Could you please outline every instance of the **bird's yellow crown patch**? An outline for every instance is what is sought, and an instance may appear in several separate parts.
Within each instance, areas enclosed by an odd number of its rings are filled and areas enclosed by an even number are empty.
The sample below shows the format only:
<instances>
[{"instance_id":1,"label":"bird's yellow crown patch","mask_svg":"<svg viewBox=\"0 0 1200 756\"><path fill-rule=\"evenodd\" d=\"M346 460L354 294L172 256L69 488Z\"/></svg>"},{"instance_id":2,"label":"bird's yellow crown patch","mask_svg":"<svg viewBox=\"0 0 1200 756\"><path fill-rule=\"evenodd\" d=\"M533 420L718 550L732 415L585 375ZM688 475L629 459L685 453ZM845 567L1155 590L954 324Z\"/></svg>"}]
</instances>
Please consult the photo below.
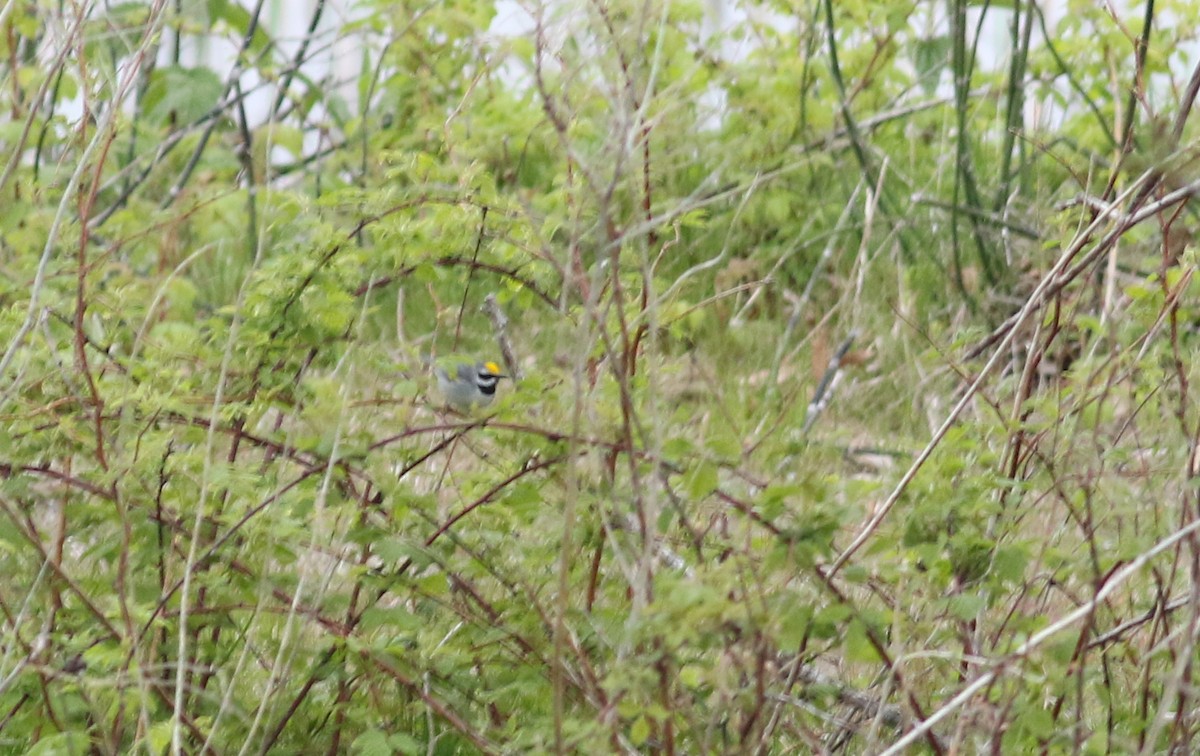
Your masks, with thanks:
<instances>
[{"instance_id":1,"label":"bird's yellow crown patch","mask_svg":"<svg viewBox=\"0 0 1200 756\"><path fill-rule=\"evenodd\" d=\"M497 363L489 361L484 363L484 367L489 373L498 374L501 372L499 367Z\"/></svg>"}]
</instances>

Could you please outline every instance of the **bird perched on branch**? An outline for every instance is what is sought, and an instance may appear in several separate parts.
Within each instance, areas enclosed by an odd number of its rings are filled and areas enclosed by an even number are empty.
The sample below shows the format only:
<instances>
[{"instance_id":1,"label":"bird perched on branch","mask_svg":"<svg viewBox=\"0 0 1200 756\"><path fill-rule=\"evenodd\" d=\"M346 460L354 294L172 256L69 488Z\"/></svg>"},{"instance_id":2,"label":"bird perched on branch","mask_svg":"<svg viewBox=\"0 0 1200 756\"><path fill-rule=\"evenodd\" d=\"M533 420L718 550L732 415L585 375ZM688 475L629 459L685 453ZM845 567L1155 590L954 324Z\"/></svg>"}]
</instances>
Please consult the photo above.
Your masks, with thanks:
<instances>
[{"instance_id":1,"label":"bird perched on branch","mask_svg":"<svg viewBox=\"0 0 1200 756\"><path fill-rule=\"evenodd\" d=\"M444 366L440 365L434 366L439 389L445 398L448 405L457 411L466 412L488 405L493 401L499 380L506 377L497 363L489 361L472 364L464 361L454 361Z\"/></svg>"}]
</instances>

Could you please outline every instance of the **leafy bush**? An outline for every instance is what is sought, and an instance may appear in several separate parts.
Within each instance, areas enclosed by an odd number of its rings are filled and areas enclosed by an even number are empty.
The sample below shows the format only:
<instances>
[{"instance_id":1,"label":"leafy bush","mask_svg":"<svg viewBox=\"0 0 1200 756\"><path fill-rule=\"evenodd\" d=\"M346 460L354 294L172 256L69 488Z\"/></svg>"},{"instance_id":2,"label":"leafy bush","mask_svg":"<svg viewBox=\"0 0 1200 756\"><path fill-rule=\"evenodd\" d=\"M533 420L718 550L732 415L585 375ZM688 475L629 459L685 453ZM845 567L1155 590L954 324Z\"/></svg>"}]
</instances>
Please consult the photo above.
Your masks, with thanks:
<instances>
[{"instance_id":1,"label":"leafy bush","mask_svg":"<svg viewBox=\"0 0 1200 756\"><path fill-rule=\"evenodd\" d=\"M636 752L975 751L1189 751L1194 747L1198 418L1195 406L1194 127L1196 3L1149 4L1140 18L1077 2L1060 18L1031 3L622 3L508 5L461 0L430 4L358 2L344 17L318 1L293 37L257 4L16 4L1 14L5 104L0 219L0 555L1 565L0 741L8 752ZM485 412L465 417L442 407L428 365L450 354L503 361L510 378ZM987 64L993 32L1008 45Z\"/></svg>"}]
</instances>

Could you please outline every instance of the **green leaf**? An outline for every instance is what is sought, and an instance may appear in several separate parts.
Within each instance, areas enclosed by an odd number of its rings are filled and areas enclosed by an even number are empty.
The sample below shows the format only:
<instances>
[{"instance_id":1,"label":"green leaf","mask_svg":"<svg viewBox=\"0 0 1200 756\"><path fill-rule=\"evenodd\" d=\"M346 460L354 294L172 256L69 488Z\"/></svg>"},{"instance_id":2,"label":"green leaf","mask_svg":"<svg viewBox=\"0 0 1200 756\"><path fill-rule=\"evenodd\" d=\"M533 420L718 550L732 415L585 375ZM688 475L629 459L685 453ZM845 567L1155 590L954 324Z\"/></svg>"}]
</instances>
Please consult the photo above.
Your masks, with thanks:
<instances>
[{"instance_id":1,"label":"green leaf","mask_svg":"<svg viewBox=\"0 0 1200 756\"><path fill-rule=\"evenodd\" d=\"M844 640L847 658L856 661L874 663L881 661L877 650L871 641L865 627L861 621L855 620L849 624Z\"/></svg>"},{"instance_id":2,"label":"green leaf","mask_svg":"<svg viewBox=\"0 0 1200 756\"><path fill-rule=\"evenodd\" d=\"M414 545L399 537L392 537L376 541L372 546L373 552L384 562L391 565L396 565L407 559L411 559L415 568L419 570L428 565L432 560L429 554L422 547Z\"/></svg>"},{"instance_id":3,"label":"green leaf","mask_svg":"<svg viewBox=\"0 0 1200 756\"><path fill-rule=\"evenodd\" d=\"M696 665L686 665L679 670L679 681L686 687L693 690L701 687L705 676L703 668Z\"/></svg>"},{"instance_id":4,"label":"green leaf","mask_svg":"<svg viewBox=\"0 0 1200 756\"><path fill-rule=\"evenodd\" d=\"M951 614L959 620L968 621L977 617L980 611L986 608L987 603L984 597L975 592L963 593L950 597L947 601Z\"/></svg>"},{"instance_id":5,"label":"green leaf","mask_svg":"<svg viewBox=\"0 0 1200 756\"><path fill-rule=\"evenodd\" d=\"M164 122L173 115L182 123L194 122L214 108L222 94L224 86L213 70L204 67L188 68L177 66L167 66L154 71L142 103L147 118L153 121Z\"/></svg>"},{"instance_id":6,"label":"green leaf","mask_svg":"<svg viewBox=\"0 0 1200 756\"><path fill-rule=\"evenodd\" d=\"M409 756L414 756L425 752L424 745L419 741L406 733L398 732L388 736L388 741L395 752Z\"/></svg>"},{"instance_id":7,"label":"green leaf","mask_svg":"<svg viewBox=\"0 0 1200 756\"><path fill-rule=\"evenodd\" d=\"M942 71L948 67L950 62L949 54L952 47L951 37L943 35L927 39L918 40L915 45L914 60L918 79L926 93L930 95L936 90L938 79Z\"/></svg>"},{"instance_id":8,"label":"green leaf","mask_svg":"<svg viewBox=\"0 0 1200 756\"><path fill-rule=\"evenodd\" d=\"M249 29L253 19L248 9L235 0L209 0L208 5L209 15L213 22L222 21L240 38L244 38ZM263 52L270 41L260 22L255 29L248 52L257 55Z\"/></svg>"},{"instance_id":9,"label":"green leaf","mask_svg":"<svg viewBox=\"0 0 1200 756\"><path fill-rule=\"evenodd\" d=\"M695 453L695 444L691 439L685 436L677 436L667 440L663 446L663 454L667 459L674 460L681 460Z\"/></svg>"},{"instance_id":10,"label":"green leaf","mask_svg":"<svg viewBox=\"0 0 1200 756\"><path fill-rule=\"evenodd\" d=\"M1045 738L1053 734L1056 728L1054 717L1051 712L1038 705L1025 706L1018 710L1019 715L1016 719L1021 729L1028 733L1031 737L1040 739Z\"/></svg>"},{"instance_id":11,"label":"green leaf","mask_svg":"<svg viewBox=\"0 0 1200 756\"><path fill-rule=\"evenodd\" d=\"M813 633L816 638L834 638L840 634L840 626L851 614L849 607L842 604L834 604L817 611L813 617Z\"/></svg>"},{"instance_id":12,"label":"green leaf","mask_svg":"<svg viewBox=\"0 0 1200 756\"><path fill-rule=\"evenodd\" d=\"M167 750L171 742L174 728L174 722L170 719L165 719L154 723L150 726L145 739L149 746L148 750L153 753L162 753Z\"/></svg>"},{"instance_id":13,"label":"green leaf","mask_svg":"<svg viewBox=\"0 0 1200 756\"><path fill-rule=\"evenodd\" d=\"M542 508L546 502L540 487L532 483L519 483L508 488L503 499L505 506L517 515L526 515L534 513Z\"/></svg>"},{"instance_id":14,"label":"green leaf","mask_svg":"<svg viewBox=\"0 0 1200 756\"><path fill-rule=\"evenodd\" d=\"M645 744L649 737L650 733L650 724L645 716L639 716L633 723L630 729L630 740L634 746L640 747Z\"/></svg>"},{"instance_id":15,"label":"green leaf","mask_svg":"<svg viewBox=\"0 0 1200 756\"><path fill-rule=\"evenodd\" d=\"M705 447L722 462L736 465L742 458L742 447L738 440L732 436L722 435L724 436L712 436L705 440Z\"/></svg>"},{"instance_id":16,"label":"green leaf","mask_svg":"<svg viewBox=\"0 0 1200 756\"><path fill-rule=\"evenodd\" d=\"M73 756L77 754L81 755L87 753L89 740L85 732L69 731L52 734L41 739L31 748L23 752L29 756Z\"/></svg>"},{"instance_id":17,"label":"green leaf","mask_svg":"<svg viewBox=\"0 0 1200 756\"><path fill-rule=\"evenodd\" d=\"M802 643L809 632L813 618L813 611L811 606L796 601L790 606L781 617L781 627L778 636L779 645L785 649L795 649Z\"/></svg>"},{"instance_id":18,"label":"green leaf","mask_svg":"<svg viewBox=\"0 0 1200 756\"><path fill-rule=\"evenodd\" d=\"M706 497L715 490L719 482L718 468L715 463L707 462L702 462L689 474L686 483L687 492L692 500L698 501Z\"/></svg>"},{"instance_id":19,"label":"green leaf","mask_svg":"<svg viewBox=\"0 0 1200 756\"><path fill-rule=\"evenodd\" d=\"M373 606L362 613L361 626L365 629L386 628L399 631L410 631L421 627L421 620L404 606Z\"/></svg>"},{"instance_id":20,"label":"green leaf","mask_svg":"<svg viewBox=\"0 0 1200 756\"><path fill-rule=\"evenodd\" d=\"M361 756L392 756L393 750L386 732L378 729L372 729L364 732L353 741L350 748L351 753Z\"/></svg>"}]
</instances>

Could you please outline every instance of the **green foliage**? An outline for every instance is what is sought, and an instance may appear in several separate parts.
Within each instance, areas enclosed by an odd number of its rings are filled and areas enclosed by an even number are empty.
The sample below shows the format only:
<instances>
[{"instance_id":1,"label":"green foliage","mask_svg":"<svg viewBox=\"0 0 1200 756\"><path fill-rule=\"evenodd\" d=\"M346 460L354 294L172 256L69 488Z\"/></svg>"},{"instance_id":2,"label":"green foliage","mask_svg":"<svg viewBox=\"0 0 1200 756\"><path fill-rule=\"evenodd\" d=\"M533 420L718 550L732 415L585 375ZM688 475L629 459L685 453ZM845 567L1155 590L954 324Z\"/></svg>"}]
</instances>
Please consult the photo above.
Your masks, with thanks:
<instances>
[{"instance_id":1,"label":"green foliage","mask_svg":"<svg viewBox=\"0 0 1200 756\"><path fill-rule=\"evenodd\" d=\"M879 752L907 737L934 752L1187 751L1195 732L1193 579L1198 376L1193 237L1194 121L1182 102L1200 7L1182 0L1158 4L1148 19L1081 2L1059 19L1023 2L778 4L638 3L548 4L512 34L494 2L362 2L340 29L327 8L299 42L239 1L117 4L82 12L47 2L15 4L2 22L5 169L0 174L0 482L1 750L26 753L257 751L383 754L509 752ZM493 403L469 418L444 409L430 366L450 355L510 362ZM988 30L1008 38L1001 64L989 64ZM232 74L203 53L232 44Z\"/></svg>"}]
</instances>

